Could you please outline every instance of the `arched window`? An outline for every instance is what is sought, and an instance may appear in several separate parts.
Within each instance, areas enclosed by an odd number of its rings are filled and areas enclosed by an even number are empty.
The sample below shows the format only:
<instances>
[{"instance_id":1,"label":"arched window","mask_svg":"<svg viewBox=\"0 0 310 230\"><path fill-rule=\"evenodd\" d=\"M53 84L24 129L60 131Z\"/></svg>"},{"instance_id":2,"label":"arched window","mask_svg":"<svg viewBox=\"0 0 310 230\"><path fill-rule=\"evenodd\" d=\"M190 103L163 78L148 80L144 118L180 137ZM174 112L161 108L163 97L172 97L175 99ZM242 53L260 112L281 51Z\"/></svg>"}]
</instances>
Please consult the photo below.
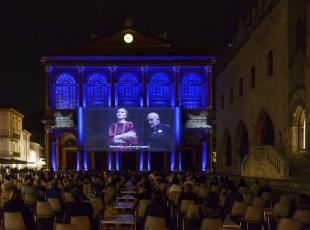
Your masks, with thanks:
<instances>
[{"instance_id":1,"label":"arched window","mask_svg":"<svg viewBox=\"0 0 310 230\"><path fill-rule=\"evenodd\" d=\"M223 146L224 154L223 154L225 158L225 166L232 166L232 145L231 138L230 134L228 130L225 130L223 142Z\"/></svg>"},{"instance_id":2,"label":"arched window","mask_svg":"<svg viewBox=\"0 0 310 230\"><path fill-rule=\"evenodd\" d=\"M56 109L72 109L76 108L77 104L77 85L75 80L74 77L69 74L64 73L66 74L59 75L56 80L55 87L56 105Z\"/></svg>"},{"instance_id":3,"label":"arched window","mask_svg":"<svg viewBox=\"0 0 310 230\"><path fill-rule=\"evenodd\" d=\"M183 77L181 84L181 106L185 108L201 108L202 106L202 84L200 76L199 76L195 74L188 74Z\"/></svg>"},{"instance_id":4,"label":"arched window","mask_svg":"<svg viewBox=\"0 0 310 230\"><path fill-rule=\"evenodd\" d=\"M91 76L90 76L87 82L86 87L86 106L89 107L98 107L107 106L108 104L108 84L106 79L103 75L99 74L95 74Z\"/></svg>"},{"instance_id":5,"label":"arched window","mask_svg":"<svg viewBox=\"0 0 310 230\"><path fill-rule=\"evenodd\" d=\"M155 73L151 78L149 88L149 105L152 106L169 106L170 98L170 85L169 81L168 76L162 73Z\"/></svg>"},{"instance_id":6,"label":"arched window","mask_svg":"<svg viewBox=\"0 0 310 230\"><path fill-rule=\"evenodd\" d=\"M123 106L138 106L139 104L139 86L137 77L132 74L128 73L121 76L119 81L118 90L118 105Z\"/></svg>"}]
</instances>

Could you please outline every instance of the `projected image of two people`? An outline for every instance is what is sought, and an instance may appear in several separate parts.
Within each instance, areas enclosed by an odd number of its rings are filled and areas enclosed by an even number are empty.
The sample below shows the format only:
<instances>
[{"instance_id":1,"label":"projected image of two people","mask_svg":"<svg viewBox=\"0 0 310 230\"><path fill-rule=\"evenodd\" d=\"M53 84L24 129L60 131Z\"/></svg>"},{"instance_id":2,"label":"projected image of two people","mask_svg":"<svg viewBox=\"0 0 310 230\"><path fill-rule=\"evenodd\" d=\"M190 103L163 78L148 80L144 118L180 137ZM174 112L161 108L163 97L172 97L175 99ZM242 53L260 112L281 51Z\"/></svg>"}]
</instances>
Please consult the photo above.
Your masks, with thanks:
<instances>
[{"instance_id":1,"label":"projected image of two people","mask_svg":"<svg viewBox=\"0 0 310 230\"><path fill-rule=\"evenodd\" d=\"M139 113L139 111L133 111L134 114L130 115L127 109L123 108L119 108L116 112L117 121L110 123L108 129L108 140L109 148L121 149L128 150L134 150L134 149L154 151L170 151L174 149L174 135L173 129L170 124L162 122L159 112L155 112L148 109L148 110ZM130 121L130 117L137 119L138 118L139 122L137 123ZM144 115L144 118L142 119L141 115ZM169 120L171 124L171 115Z\"/></svg>"}]
</instances>

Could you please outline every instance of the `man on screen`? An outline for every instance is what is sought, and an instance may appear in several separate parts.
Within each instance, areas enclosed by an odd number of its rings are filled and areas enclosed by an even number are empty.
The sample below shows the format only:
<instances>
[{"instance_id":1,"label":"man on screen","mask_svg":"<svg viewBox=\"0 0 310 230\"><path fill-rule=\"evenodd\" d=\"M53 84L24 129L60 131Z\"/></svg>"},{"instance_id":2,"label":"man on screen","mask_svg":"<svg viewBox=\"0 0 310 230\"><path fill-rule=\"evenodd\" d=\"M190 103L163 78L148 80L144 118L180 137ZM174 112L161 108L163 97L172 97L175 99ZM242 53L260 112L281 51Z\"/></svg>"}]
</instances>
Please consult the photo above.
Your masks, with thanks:
<instances>
[{"instance_id":1,"label":"man on screen","mask_svg":"<svg viewBox=\"0 0 310 230\"><path fill-rule=\"evenodd\" d=\"M149 127L146 129L145 136L145 144L150 146L150 150L155 151L165 151L172 150L173 148L173 143L174 139L172 134L172 130L170 126L166 124L160 123L160 119L158 114L154 112L147 114L147 119Z\"/></svg>"}]
</instances>

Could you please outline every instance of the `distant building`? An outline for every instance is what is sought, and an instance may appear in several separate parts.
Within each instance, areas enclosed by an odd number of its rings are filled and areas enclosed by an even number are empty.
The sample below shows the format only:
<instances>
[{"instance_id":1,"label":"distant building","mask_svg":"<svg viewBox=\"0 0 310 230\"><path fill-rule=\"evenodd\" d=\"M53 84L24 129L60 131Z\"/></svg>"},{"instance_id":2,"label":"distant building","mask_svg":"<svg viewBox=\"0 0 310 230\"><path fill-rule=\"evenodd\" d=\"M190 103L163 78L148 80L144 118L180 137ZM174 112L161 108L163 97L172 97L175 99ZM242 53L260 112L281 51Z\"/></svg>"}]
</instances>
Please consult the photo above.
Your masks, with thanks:
<instances>
[{"instance_id":1,"label":"distant building","mask_svg":"<svg viewBox=\"0 0 310 230\"><path fill-rule=\"evenodd\" d=\"M23 115L15 110L11 108L0 108L0 165L9 165L12 167L16 167L20 168L22 167L26 167L29 162L31 153L30 145L36 146L35 151L38 149L42 150L42 147L36 143L30 142L31 133L23 129ZM32 167L36 167L40 157L38 154L34 154L31 158Z\"/></svg>"},{"instance_id":2,"label":"distant building","mask_svg":"<svg viewBox=\"0 0 310 230\"><path fill-rule=\"evenodd\" d=\"M249 176L277 178L286 178L301 174L309 175L310 156L309 151L310 142L309 137L310 125L309 121L310 101L309 54L310 2L305 0L258 0L248 16L241 20L236 34L224 55L219 61L219 68L216 79L216 119L217 163L218 171Z\"/></svg>"},{"instance_id":3,"label":"distant building","mask_svg":"<svg viewBox=\"0 0 310 230\"><path fill-rule=\"evenodd\" d=\"M167 40L165 34L160 37L149 36L136 31L132 27L132 23L127 22L124 29L114 34L103 37L92 36L92 40L84 47L74 48L51 49L48 54L41 59L46 69L46 93L45 130L47 158L48 167L67 169L188 169L196 168L204 170L211 166L212 157L206 155L212 153L212 127L206 123L214 118L214 113L212 105L212 65L216 60L204 50L180 50L173 48ZM169 152L155 155L147 152L133 152L126 154L116 152L98 151L85 151L81 147L83 139L79 137L78 130L85 130L77 111L90 108L116 108L121 106L135 108L180 108L181 111L177 119L184 120L184 125L177 134L182 146L174 152ZM189 119L189 114L198 117L189 122L189 126L185 127L186 120ZM100 121L95 121L100 126Z\"/></svg>"}]
</instances>

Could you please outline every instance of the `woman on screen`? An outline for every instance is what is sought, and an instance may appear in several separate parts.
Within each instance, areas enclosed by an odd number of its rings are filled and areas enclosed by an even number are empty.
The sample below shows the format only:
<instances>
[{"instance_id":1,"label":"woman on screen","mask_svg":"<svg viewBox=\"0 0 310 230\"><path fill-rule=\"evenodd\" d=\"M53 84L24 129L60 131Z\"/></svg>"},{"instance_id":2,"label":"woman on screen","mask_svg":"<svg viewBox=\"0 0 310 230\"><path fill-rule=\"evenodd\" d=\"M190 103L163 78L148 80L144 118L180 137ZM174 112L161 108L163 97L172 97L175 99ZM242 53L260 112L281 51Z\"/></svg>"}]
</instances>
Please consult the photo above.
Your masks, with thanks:
<instances>
[{"instance_id":1,"label":"woman on screen","mask_svg":"<svg viewBox=\"0 0 310 230\"><path fill-rule=\"evenodd\" d=\"M138 140L136 132L132 121L126 121L126 119L128 115L128 111L124 108L119 108L116 113L117 117L117 122L114 122L109 125L108 136L109 134L109 144L114 145L130 145L137 144Z\"/></svg>"}]
</instances>

